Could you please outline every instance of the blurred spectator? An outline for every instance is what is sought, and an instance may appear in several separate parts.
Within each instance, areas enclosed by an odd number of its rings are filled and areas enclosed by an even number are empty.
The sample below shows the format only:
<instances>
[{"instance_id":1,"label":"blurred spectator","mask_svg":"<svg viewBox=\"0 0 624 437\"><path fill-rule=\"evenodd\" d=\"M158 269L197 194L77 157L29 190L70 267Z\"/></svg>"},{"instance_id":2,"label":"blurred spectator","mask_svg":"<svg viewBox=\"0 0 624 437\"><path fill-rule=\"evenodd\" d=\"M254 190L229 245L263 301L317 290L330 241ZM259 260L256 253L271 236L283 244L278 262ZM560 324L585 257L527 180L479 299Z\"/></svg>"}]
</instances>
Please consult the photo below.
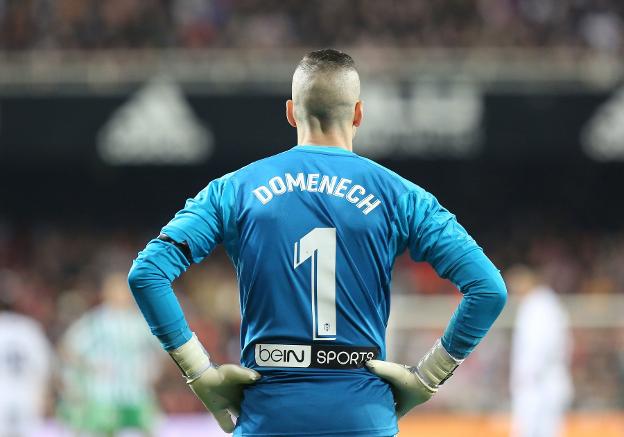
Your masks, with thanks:
<instances>
[{"instance_id":1,"label":"blurred spectator","mask_svg":"<svg viewBox=\"0 0 624 437\"><path fill-rule=\"evenodd\" d=\"M391 0L380 2L372 0L301 1L297 0L115 0L104 2L88 0L0 0L0 48L11 50L39 49L44 48L81 49L180 47L184 48L237 47L341 46L470 47L582 47L616 53L622 50L622 20L624 16L624 4L617 0L582 1L574 0L443 0L432 2L424 0L409 1Z\"/></svg>"},{"instance_id":2,"label":"blurred spectator","mask_svg":"<svg viewBox=\"0 0 624 437\"><path fill-rule=\"evenodd\" d=\"M52 350L46 335L38 322L31 318L12 311L15 298L14 294L21 286L19 277L6 271L0 270L0 431L0 436L23 437L33 436L38 431L45 409L49 387L52 357Z\"/></svg>"},{"instance_id":3,"label":"blurred spectator","mask_svg":"<svg viewBox=\"0 0 624 437\"><path fill-rule=\"evenodd\" d=\"M607 11L599 11L586 14L583 18L580 25L580 32L586 43L591 47L602 52L607 52L616 53L621 49L622 45L623 30L621 17Z\"/></svg>"},{"instance_id":4,"label":"blurred spectator","mask_svg":"<svg viewBox=\"0 0 624 437\"><path fill-rule=\"evenodd\" d=\"M146 330L144 322L133 305L131 296L128 290L125 271L105 275L102 286L102 304L86 313L69 327L61 342L63 388L59 414L76 431L93 433L97 435L114 435L126 428L137 428L149 436L156 425L157 409L153 387L160 369L157 343Z\"/></svg>"},{"instance_id":5,"label":"blurred spectator","mask_svg":"<svg viewBox=\"0 0 624 437\"><path fill-rule=\"evenodd\" d=\"M567 314L555 293L549 286L545 285L536 273L523 266L514 266L507 272L506 277L510 291L521 299L516 318L512 345L510 385L512 397L512 437L557 437L561 435L564 418L572 398L572 385L570 373L570 337Z\"/></svg>"}]
</instances>

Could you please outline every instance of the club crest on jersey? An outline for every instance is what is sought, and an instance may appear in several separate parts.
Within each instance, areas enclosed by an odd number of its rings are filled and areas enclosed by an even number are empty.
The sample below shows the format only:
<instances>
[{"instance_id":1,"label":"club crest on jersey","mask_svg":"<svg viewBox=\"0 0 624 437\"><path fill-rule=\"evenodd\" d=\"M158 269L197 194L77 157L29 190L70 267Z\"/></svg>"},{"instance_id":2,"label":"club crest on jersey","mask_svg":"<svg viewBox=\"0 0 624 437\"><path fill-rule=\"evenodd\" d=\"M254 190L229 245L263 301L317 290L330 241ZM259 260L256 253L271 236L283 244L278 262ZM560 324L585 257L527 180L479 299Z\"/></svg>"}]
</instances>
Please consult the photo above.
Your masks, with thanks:
<instances>
[{"instance_id":1,"label":"club crest on jersey","mask_svg":"<svg viewBox=\"0 0 624 437\"><path fill-rule=\"evenodd\" d=\"M353 184L352 180L335 176L321 175L317 173L306 174L299 172L294 177L291 173L287 173L283 176L275 176L270 179L266 185L260 185L252 191L255 197L264 205L268 204L275 196L278 196L296 191L304 191L322 193L345 199L356 206L363 214L367 215L382 203L374 194L367 194L367 190L361 185L357 184Z\"/></svg>"}]
</instances>

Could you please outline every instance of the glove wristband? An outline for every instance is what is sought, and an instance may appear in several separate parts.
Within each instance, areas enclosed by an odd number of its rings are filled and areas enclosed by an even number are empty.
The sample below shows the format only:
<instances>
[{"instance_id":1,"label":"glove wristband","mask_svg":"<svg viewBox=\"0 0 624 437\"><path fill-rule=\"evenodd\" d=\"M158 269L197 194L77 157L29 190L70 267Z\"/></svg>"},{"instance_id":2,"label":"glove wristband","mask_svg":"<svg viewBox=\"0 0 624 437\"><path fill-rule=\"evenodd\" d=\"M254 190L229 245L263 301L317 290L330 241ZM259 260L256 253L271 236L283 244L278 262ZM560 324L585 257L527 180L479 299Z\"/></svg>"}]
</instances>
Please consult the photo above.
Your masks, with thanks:
<instances>
[{"instance_id":1,"label":"glove wristband","mask_svg":"<svg viewBox=\"0 0 624 437\"><path fill-rule=\"evenodd\" d=\"M183 345L169 352L174 361L180 369L185 378L187 383L191 383L201 376L204 372L212 366L209 355L199 341L194 332L192 337Z\"/></svg>"},{"instance_id":2,"label":"glove wristband","mask_svg":"<svg viewBox=\"0 0 624 437\"><path fill-rule=\"evenodd\" d=\"M420 378L425 385L433 390L437 390L438 386L444 383L447 379L451 377L454 371L463 360L459 360L451 356L446 350L438 339L434 345L430 350L420 361L416 367L415 372Z\"/></svg>"},{"instance_id":3,"label":"glove wristband","mask_svg":"<svg viewBox=\"0 0 624 437\"><path fill-rule=\"evenodd\" d=\"M433 394L437 393L438 389L437 387L432 387L429 382L425 380L421 374L419 372L417 367L409 367L410 372L414 375L427 390L432 394Z\"/></svg>"}]
</instances>

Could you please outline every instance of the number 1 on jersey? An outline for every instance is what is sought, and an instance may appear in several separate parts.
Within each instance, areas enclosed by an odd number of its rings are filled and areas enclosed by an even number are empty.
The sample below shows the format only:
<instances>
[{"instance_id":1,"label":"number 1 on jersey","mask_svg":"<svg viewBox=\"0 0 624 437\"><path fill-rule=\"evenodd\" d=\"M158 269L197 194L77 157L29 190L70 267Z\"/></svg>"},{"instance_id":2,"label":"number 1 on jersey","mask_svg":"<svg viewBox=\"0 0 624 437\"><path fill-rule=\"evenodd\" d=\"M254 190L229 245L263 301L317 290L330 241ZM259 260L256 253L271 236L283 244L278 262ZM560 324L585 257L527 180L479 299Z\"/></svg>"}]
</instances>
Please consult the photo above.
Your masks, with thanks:
<instances>
[{"instance_id":1,"label":"number 1 on jersey","mask_svg":"<svg viewBox=\"0 0 624 437\"><path fill-rule=\"evenodd\" d=\"M315 228L294 244L294 265L295 269L309 259L311 260L311 291L313 340L335 340L336 330L336 228Z\"/></svg>"}]
</instances>

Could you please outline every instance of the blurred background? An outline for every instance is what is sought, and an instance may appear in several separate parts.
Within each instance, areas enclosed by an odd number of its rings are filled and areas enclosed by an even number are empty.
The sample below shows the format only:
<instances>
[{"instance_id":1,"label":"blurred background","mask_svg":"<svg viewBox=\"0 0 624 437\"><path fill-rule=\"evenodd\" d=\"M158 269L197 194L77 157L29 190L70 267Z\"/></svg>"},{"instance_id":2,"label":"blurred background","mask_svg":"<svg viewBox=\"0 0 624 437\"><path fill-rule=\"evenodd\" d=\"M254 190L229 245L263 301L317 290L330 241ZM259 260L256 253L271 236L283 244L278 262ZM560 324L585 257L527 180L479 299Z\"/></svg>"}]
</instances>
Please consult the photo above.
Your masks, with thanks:
<instances>
[{"instance_id":1,"label":"blurred background","mask_svg":"<svg viewBox=\"0 0 624 437\"><path fill-rule=\"evenodd\" d=\"M560 325L561 370L574 388L559 403L568 436L624 436L624 166L624 3L617 0L306 0L0 0L0 303L30 319L0 321L0 342L5 341L0 357L0 411L0 436L112 435L125 425L138 427L146 435L220 435L131 305L119 295L132 259L182 205L213 179L255 160L293 147L297 138L283 116L293 68L306 51L330 45L354 56L362 77L365 120L355 140L356 152L374 159L430 191L457 216L504 273L521 263L538 278L533 285L554 290ZM401 436L507 436L514 410L514 362L514 344L520 344L522 297L510 286L510 302L490 334L434 400L401 420ZM444 328L461 295L428 267L401 257L395 265L393 311L388 338L390 360L415 364ZM230 262L220 249L205 262L193 268L174 285L192 326L217 363L239 361L237 284ZM42 425L36 424L36 408L21 419L18 410L33 400L15 401L16 383L27 374L35 397L44 385ZM129 413L101 413L97 418L81 410L86 398L109 405L118 401L135 406ZM552 318L537 311L525 325L549 333ZM109 388L123 380L135 381L139 375L142 389L132 394ZM16 340L28 335L39 345L31 358L19 356L26 348ZM130 373L118 376L120 360L129 352L137 357ZM98 386L83 382L95 374L103 375ZM9 429L27 422L21 434Z\"/></svg>"}]
</instances>

